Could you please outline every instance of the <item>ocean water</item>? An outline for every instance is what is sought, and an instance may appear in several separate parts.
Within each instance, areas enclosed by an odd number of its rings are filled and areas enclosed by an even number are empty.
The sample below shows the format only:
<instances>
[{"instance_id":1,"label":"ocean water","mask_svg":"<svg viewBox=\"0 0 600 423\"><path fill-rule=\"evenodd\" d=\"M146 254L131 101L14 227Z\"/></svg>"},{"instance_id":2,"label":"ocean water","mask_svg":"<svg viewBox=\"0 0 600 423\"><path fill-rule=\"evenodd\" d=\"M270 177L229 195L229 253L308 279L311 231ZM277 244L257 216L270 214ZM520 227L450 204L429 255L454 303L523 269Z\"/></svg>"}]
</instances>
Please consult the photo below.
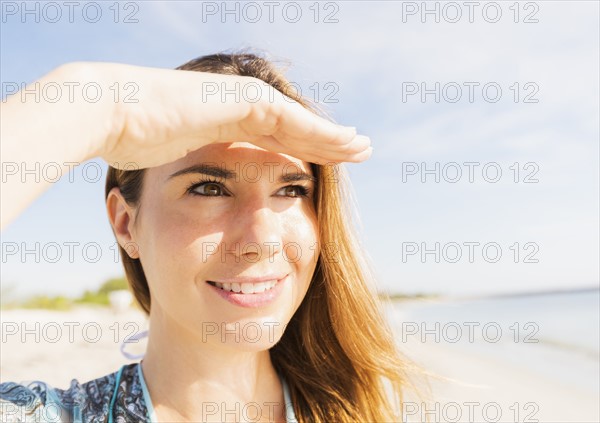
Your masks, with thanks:
<instances>
[{"instance_id":1,"label":"ocean water","mask_svg":"<svg viewBox=\"0 0 600 423\"><path fill-rule=\"evenodd\" d=\"M600 291L596 290L581 291L519 296L487 298L475 300L453 300L397 302L390 306L388 314L395 328L400 344L410 341L447 344L454 348L467 350L471 353L484 354L527 369L543 376L558 379L563 383L592 390L600 394Z\"/></svg>"}]
</instances>

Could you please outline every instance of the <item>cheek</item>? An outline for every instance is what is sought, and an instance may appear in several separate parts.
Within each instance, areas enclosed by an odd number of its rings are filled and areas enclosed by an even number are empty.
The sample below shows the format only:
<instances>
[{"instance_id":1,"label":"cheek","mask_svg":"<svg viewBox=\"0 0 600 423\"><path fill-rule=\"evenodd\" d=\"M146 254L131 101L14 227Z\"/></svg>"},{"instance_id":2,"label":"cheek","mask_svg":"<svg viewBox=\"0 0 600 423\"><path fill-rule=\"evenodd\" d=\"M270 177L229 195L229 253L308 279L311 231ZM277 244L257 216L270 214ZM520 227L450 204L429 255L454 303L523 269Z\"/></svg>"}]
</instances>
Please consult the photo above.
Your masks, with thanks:
<instances>
[{"instance_id":1,"label":"cheek","mask_svg":"<svg viewBox=\"0 0 600 423\"><path fill-rule=\"evenodd\" d=\"M288 258L291 262L295 261L294 256L298 256L299 261L303 262L318 249L318 240L316 223L303 217L299 217L286 220L283 226L284 230L283 241L284 249L289 257ZM294 252L295 249L299 251Z\"/></svg>"},{"instance_id":2,"label":"cheek","mask_svg":"<svg viewBox=\"0 0 600 423\"><path fill-rule=\"evenodd\" d=\"M222 233L228 217L222 213L216 213L212 207L199 207L191 203L180 207L172 206L158 205L147 215L148 219L144 223L147 228L152 228L152 239L155 249L170 251L172 257L176 253L184 253L205 238L213 238Z\"/></svg>"},{"instance_id":3,"label":"cheek","mask_svg":"<svg viewBox=\"0 0 600 423\"><path fill-rule=\"evenodd\" d=\"M320 251L318 232L318 226L316 216L312 210L304 211L291 214L285 219L284 227L285 229L285 235L283 240L284 246L284 253L287 257L287 261L295 267L301 286L298 286L301 295L305 294L317 264Z\"/></svg>"},{"instance_id":4,"label":"cheek","mask_svg":"<svg viewBox=\"0 0 600 423\"><path fill-rule=\"evenodd\" d=\"M191 279L201 265L200 246L203 241L203 235L199 231L206 231L207 228L189 214L179 213L168 208L156 208L148 211L141 225L144 231L140 233L140 256L149 285L154 291L166 293L166 291L176 287L181 288L185 281Z\"/></svg>"}]
</instances>

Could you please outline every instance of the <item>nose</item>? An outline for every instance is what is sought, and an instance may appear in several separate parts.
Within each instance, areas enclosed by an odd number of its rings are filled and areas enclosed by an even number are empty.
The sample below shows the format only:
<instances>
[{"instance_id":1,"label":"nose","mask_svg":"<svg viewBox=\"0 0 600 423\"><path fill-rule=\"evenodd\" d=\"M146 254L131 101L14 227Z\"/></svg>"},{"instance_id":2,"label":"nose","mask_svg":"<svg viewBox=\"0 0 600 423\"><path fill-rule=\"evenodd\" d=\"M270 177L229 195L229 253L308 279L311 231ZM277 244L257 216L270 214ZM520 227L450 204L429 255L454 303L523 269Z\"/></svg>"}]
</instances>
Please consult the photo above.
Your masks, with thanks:
<instances>
[{"instance_id":1,"label":"nose","mask_svg":"<svg viewBox=\"0 0 600 423\"><path fill-rule=\"evenodd\" d=\"M235 217L235 221L232 226L230 236L226 238L226 253L234 255L237 263L240 259L249 262L258 262L262 260L268 260L272 262L274 256L280 253L282 249L283 229L280 214L273 210L264 203L254 203L241 208Z\"/></svg>"}]
</instances>

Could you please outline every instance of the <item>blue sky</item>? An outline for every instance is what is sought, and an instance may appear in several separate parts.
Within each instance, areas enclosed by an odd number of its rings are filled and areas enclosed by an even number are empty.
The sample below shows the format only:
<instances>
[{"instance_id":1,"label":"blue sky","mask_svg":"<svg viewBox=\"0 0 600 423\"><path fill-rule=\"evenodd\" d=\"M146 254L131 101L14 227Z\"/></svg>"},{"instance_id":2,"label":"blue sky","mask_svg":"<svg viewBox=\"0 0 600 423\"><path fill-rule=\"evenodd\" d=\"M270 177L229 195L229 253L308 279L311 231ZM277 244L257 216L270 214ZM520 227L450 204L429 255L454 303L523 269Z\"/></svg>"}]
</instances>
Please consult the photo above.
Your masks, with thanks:
<instances>
[{"instance_id":1,"label":"blue sky","mask_svg":"<svg viewBox=\"0 0 600 423\"><path fill-rule=\"evenodd\" d=\"M598 2L520 2L518 17L508 3L499 2L500 17L484 2L474 10L471 23L465 6L458 12L446 3L428 2L430 9L439 8L439 23L433 14L421 15L421 2L369 2L279 3L270 22L265 2L254 2L250 8L239 2L239 23L234 14L221 15L222 2L151 2L121 2L116 24L114 2L97 2L103 15L93 24L95 8L79 2L70 23L66 5L57 1L63 15L57 20L54 10L39 2L39 21L34 13L22 15L21 2L2 2L1 75L3 90L12 82L32 82L60 64L72 61L104 61L173 68L197 56L230 49L257 48L292 63L288 75L308 96L316 96L337 122L354 126L371 137L375 151L368 163L348 165L360 213L360 231L382 290L393 292L424 292L463 295L579 287L598 284L599 39ZM100 285L106 278L122 275L121 265L114 260L115 244L102 200L106 164L99 159L84 169L82 165L52 187L2 233L2 290L14 296L35 293L63 293L71 296ZM40 264L33 253L21 257L22 248L33 249L40 242ZM52 264L43 257L55 257L52 243L60 245L61 259ZM433 253L421 255L422 249L435 250L439 242L439 264ZM102 167L102 177L94 183L96 163ZM69 262L68 245L73 245L73 263ZM91 264L96 251L99 244L101 258ZM439 102L435 102L435 84L439 83ZM251 23L258 9L262 14L256 23ZM421 99L422 88L432 91ZM323 103L325 95L336 102ZM17 245L19 254L8 253Z\"/></svg>"}]
</instances>

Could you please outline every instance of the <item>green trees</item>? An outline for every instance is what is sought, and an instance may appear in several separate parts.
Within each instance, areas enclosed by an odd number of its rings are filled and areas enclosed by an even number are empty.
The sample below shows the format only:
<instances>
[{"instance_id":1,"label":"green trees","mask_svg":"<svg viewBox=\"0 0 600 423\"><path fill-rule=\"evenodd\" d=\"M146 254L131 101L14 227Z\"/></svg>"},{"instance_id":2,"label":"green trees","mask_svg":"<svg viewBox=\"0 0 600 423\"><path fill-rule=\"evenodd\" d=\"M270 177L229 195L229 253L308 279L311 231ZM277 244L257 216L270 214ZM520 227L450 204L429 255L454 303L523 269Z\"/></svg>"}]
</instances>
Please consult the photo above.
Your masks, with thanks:
<instances>
[{"instance_id":1,"label":"green trees","mask_svg":"<svg viewBox=\"0 0 600 423\"><path fill-rule=\"evenodd\" d=\"M3 308L27 308L38 309L67 310L71 308L75 305L92 305L109 306L109 294L114 291L121 290L128 290L128 284L125 277L109 279L105 282L95 291L87 290L78 298L72 298L61 295L57 296L39 295L33 296L21 301L13 301L3 304Z\"/></svg>"}]
</instances>

